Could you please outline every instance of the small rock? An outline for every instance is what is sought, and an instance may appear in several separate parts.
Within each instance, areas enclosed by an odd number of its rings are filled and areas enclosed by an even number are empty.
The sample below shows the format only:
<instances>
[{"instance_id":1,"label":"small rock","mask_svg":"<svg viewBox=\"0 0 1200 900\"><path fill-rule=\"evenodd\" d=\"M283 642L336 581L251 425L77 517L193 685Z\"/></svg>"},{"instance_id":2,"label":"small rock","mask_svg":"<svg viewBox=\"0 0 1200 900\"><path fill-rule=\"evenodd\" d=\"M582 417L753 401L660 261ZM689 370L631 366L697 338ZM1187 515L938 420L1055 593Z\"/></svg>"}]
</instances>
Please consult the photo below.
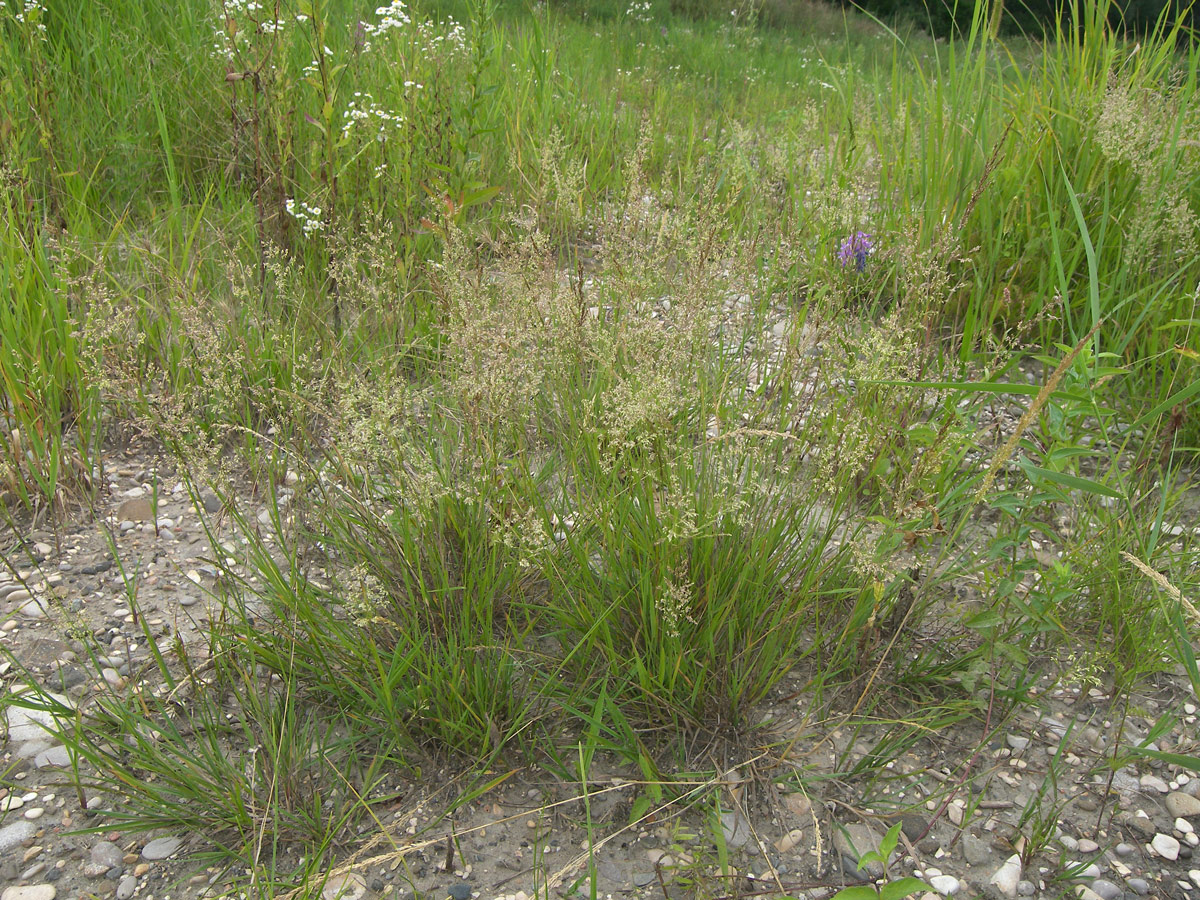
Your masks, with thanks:
<instances>
[{"instance_id":1,"label":"small rock","mask_svg":"<svg viewBox=\"0 0 1200 900\"><path fill-rule=\"evenodd\" d=\"M956 826L962 826L965 814L965 806L959 801L954 801L947 807L946 812L948 819Z\"/></svg>"},{"instance_id":2,"label":"small rock","mask_svg":"<svg viewBox=\"0 0 1200 900\"><path fill-rule=\"evenodd\" d=\"M465 883L456 883L450 887L448 893L451 900L469 900L471 893L471 888L469 884Z\"/></svg>"},{"instance_id":3,"label":"small rock","mask_svg":"<svg viewBox=\"0 0 1200 900\"><path fill-rule=\"evenodd\" d=\"M44 807L34 807L24 811L23 817L28 820L35 820L41 817L45 811Z\"/></svg>"},{"instance_id":4,"label":"small rock","mask_svg":"<svg viewBox=\"0 0 1200 900\"><path fill-rule=\"evenodd\" d=\"M1143 790L1150 792L1155 792L1163 794L1168 794L1170 789L1166 782L1160 777L1149 773L1140 777L1139 782Z\"/></svg>"},{"instance_id":5,"label":"small rock","mask_svg":"<svg viewBox=\"0 0 1200 900\"><path fill-rule=\"evenodd\" d=\"M949 875L939 875L930 879L929 883L932 888L940 894L944 896L950 896L956 893L962 885L956 877Z\"/></svg>"},{"instance_id":6,"label":"small rock","mask_svg":"<svg viewBox=\"0 0 1200 900\"><path fill-rule=\"evenodd\" d=\"M726 844L731 848L738 849L746 845L751 836L749 825L745 818L735 810L721 814L721 827Z\"/></svg>"},{"instance_id":7,"label":"small rock","mask_svg":"<svg viewBox=\"0 0 1200 900\"><path fill-rule=\"evenodd\" d=\"M1078 877L1084 879L1093 879L1098 878L1101 873L1098 865L1093 863L1086 866L1078 872Z\"/></svg>"},{"instance_id":8,"label":"small rock","mask_svg":"<svg viewBox=\"0 0 1200 900\"><path fill-rule=\"evenodd\" d=\"M1200 799L1199 799L1181 791L1175 791L1167 794L1164 803L1168 814L1173 818L1181 818L1188 819L1200 815Z\"/></svg>"},{"instance_id":9,"label":"small rock","mask_svg":"<svg viewBox=\"0 0 1200 900\"><path fill-rule=\"evenodd\" d=\"M1030 738L1011 734L1007 734L1006 741L1008 747L1017 752L1021 752L1027 749L1030 743Z\"/></svg>"},{"instance_id":10,"label":"small rock","mask_svg":"<svg viewBox=\"0 0 1200 900\"><path fill-rule=\"evenodd\" d=\"M775 846L779 854L788 853L804 840L804 831L801 829L793 829L776 841Z\"/></svg>"},{"instance_id":11,"label":"small rock","mask_svg":"<svg viewBox=\"0 0 1200 900\"><path fill-rule=\"evenodd\" d=\"M34 759L34 766L39 769L51 767L56 768L65 768L71 765L69 752L64 745L56 745L37 754Z\"/></svg>"},{"instance_id":12,"label":"small rock","mask_svg":"<svg viewBox=\"0 0 1200 900\"><path fill-rule=\"evenodd\" d=\"M640 887L644 887L656 881L658 877L653 873L632 873L632 880L635 886Z\"/></svg>"},{"instance_id":13,"label":"small rock","mask_svg":"<svg viewBox=\"0 0 1200 900\"><path fill-rule=\"evenodd\" d=\"M804 793L798 792L786 795L783 799L783 803L792 814L803 819L808 819L812 811L812 802Z\"/></svg>"},{"instance_id":14,"label":"small rock","mask_svg":"<svg viewBox=\"0 0 1200 900\"><path fill-rule=\"evenodd\" d=\"M968 833L963 835L962 844L963 855L969 865L976 866L984 866L992 861L994 854L989 842L976 835Z\"/></svg>"},{"instance_id":15,"label":"small rock","mask_svg":"<svg viewBox=\"0 0 1200 900\"><path fill-rule=\"evenodd\" d=\"M1100 849L1098 843L1090 839L1085 838L1079 840L1078 843L1077 848L1080 853L1087 854L1094 853Z\"/></svg>"},{"instance_id":16,"label":"small rock","mask_svg":"<svg viewBox=\"0 0 1200 900\"><path fill-rule=\"evenodd\" d=\"M1090 886L1091 890L1103 900L1117 900L1123 892L1121 888L1112 882L1105 879L1094 879Z\"/></svg>"},{"instance_id":17,"label":"small rock","mask_svg":"<svg viewBox=\"0 0 1200 900\"><path fill-rule=\"evenodd\" d=\"M1152 849L1161 857L1170 861L1174 861L1178 858L1180 850L1180 844L1178 840L1172 836L1159 833L1154 836L1151 842Z\"/></svg>"},{"instance_id":18,"label":"small rock","mask_svg":"<svg viewBox=\"0 0 1200 900\"><path fill-rule=\"evenodd\" d=\"M1144 896L1148 894L1150 889L1149 884L1145 879L1138 877L1131 877L1126 880L1126 883L1132 891L1140 896Z\"/></svg>"},{"instance_id":19,"label":"small rock","mask_svg":"<svg viewBox=\"0 0 1200 900\"><path fill-rule=\"evenodd\" d=\"M1078 900L1101 900L1101 897L1089 887L1085 885L1077 885L1075 889L1075 893Z\"/></svg>"},{"instance_id":20,"label":"small rock","mask_svg":"<svg viewBox=\"0 0 1200 900\"><path fill-rule=\"evenodd\" d=\"M1136 848L1132 845L1125 842L1120 842L1113 848L1117 856L1124 858L1131 856L1135 852Z\"/></svg>"},{"instance_id":21,"label":"small rock","mask_svg":"<svg viewBox=\"0 0 1200 900\"><path fill-rule=\"evenodd\" d=\"M134 893L137 886L138 880L134 875L126 875L119 881L116 891L116 896L117 900L130 900Z\"/></svg>"},{"instance_id":22,"label":"small rock","mask_svg":"<svg viewBox=\"0 0 1200 900\"><path fill-rule=\"evenodd\" d=\"M1032 897L1036 892L1036 887L1031 881L1025 880L1018 881L1017 890L1018 895L1024 897Z\"/></svg>"},{"instance_id":23,"label":"small rock","mask_svg":"<svg viewBox=\"0 0 1200 900\"><path fill-rule=\"evenodd\" d=\"M153 840L146 844L142 851L142 857L149 861L165 859L175 853L182 844L182 839L174 837L164 837Z\"/></svg>"},{"instance_id":24,"label":"small rock","mask_svg":"<svg viewBox=\"0 0 1200 900\"><path fill-rule=\"evenodd\" d=\"M0 900L53 900L56 896L56 888L51 884L42 884L8 887L0 895Z\"/></svg>"},{"instance_id":25,"label":"small rock","mask_svg":"<svg viewBox=\"0 0 1200 900\"><path fill-rule=\"evenodd\" d=\"M106 871L123 863L123 855L121 851L114 843L107 841L100 841L91 848L90 855L90 861L98 866L103 866Z\"/></svg>"},{"instance_id":26,"label":"small rock","mask_svg":"<svg viewBox=\"0 0 1200 900\"><path fill-rule=\"evenodd\" d=\"M322 889L322 900L361 900L366 891L365 879L357 873L348 873L329 877Z\"/></svg>"},{"instance_id":27,"label":"small rock","mask_svg":"<svg viewBox=\"0 0 1200 900\"><path fill-rule=\"evenodd\" d=\"M1078 847L1078 841L1071 835L1064 834L1060 836L1059 841L1063 847L1070 851L1076 851Z\"/></svg>"},{"instance_id":28,"label":"small rock","mask_svg":"<svg viewBox=\"0 0 1200 900\"><path fill-rule=\"evenodd\" d=\"M1176 818L1174 824L1175 830L1181 834L1186 835L1194 832L1194 828L1191 823L1191 822L1183 818Z\"/></svg>"},{"instance_id":29,"label":"small rock","mask_svg":"<svg viewBox=\"0 0 1200 900\"><path fill-rule=\"evenodd\" d=\"M1001 895L1011 898L1016 896L1017 886L1021 879L1022 867L1020 856L1015 854L1008 858L992 876L989 880L989 885L994 885Z\"/></svg>"},{"instance_id":30,"label":"small rock","mask_svg":"<svg viewBox=\"0 0 1200 900\"><path fill-rule=\"evenodd\" d=\"M879 852L882 839L879 834L867 826L859 824L855 824L836 829L832 838L835 849L853 864L852 868L856 868L863 854L870 852ZM882 877L883 869L878 862L870 862L860 870L875 878Z\"/></svg>"},{"instance_id":31,"label":"small rock","mask_svg":"<svg viewBox=\"0 0 1200 900\"><path fill-rule=\"evenodd\" d=\"M903 815L901 819L902 833L911 841L915 842L920 840L929 831L929 824L926 818L914 812L908 812Z\"/></svg>"},{"instance_id":32,"label":"small rock","mask_svg":"<svg viewBox=\"0 0 1200 900\"><path fill-rule=\"evenodd\" d=\"M47 867L46 861L40 861L21 873L20 880L25 881L29 881L41 874Z\"/></svg>"},{"instance_id":33,"label":"small rock","mask_svg":"<svg viewBox=\"0 0 1200 900\"><path fill-rule=\"evenodd\" d=\"M152 521L154 517L150 498L141 496L127 498L118 506L117 517L122 520L139 521Z\"/></svg>"}]
</instances>

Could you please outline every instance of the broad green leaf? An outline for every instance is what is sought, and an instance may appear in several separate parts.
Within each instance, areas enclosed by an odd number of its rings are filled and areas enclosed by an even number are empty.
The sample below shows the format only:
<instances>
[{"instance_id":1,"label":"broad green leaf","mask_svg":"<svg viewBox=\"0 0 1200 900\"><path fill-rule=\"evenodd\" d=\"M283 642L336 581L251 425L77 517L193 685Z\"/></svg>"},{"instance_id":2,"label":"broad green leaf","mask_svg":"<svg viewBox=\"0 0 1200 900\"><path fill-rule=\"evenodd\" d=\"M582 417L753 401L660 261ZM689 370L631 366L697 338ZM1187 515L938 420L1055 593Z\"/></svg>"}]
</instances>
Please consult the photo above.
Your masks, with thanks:
<instances>
[{"instance_id":1,"label":"broad green leaf","mask_svg":"<svg viewBox=\"0 0 1200 900\"><path fill-rule=\"evenodd\" d=\"M1044 480L1074 490L1080 490L1085 492L1117 499L1122 499L1123 495L1115 489L1087 478L1057 472L1039 467L1022 460L1019 464L1033 482Z\"/></svg>"},{"instance_id":2,"label":"broad green leaf","mask_svg":"<svg viewBox=\"0 0 1200 900\"><path fill-rule=\"evenodd\" d=\"M925 882L920 879L909 876L886 884L879 890L879 900L898 900L920 891L927 891L931 889Z\"/></svg>"}]
</instances>

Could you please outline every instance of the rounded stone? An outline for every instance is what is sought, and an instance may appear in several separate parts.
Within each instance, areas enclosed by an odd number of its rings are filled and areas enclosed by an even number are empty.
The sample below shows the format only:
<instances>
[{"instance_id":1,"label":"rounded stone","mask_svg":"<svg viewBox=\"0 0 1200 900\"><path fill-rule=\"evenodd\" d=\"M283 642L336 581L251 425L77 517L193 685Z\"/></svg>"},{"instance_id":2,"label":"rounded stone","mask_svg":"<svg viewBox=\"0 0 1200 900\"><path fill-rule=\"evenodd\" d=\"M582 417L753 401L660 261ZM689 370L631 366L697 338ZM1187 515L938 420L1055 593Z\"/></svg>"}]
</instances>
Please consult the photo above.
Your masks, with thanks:
<instances>
[{"instance_id":1,"label":"rounded stone","mask_svg":"<svg viewBox=\"0 0 1200 900\"><path fill-rule=\"evenodd\" d=\"M138 879L132 875L126 875L120 881L116 890L116 896L117 900L130 900L136 890Z\"/></svg>"},{"instance_id":2,"label":"rounded stone","mask_svg":"<svg viewBox=\"0 0 1200 900\"><path fill-rule=\"evenodd\" d=\"M1136 848L1132 845L1122 841L1115 846L1114 851L1117 856L1125 858L1130 856L1134 853Z\"/></svg>"},{"instance_id":3,"label":"rounded stone","mask_svg":"<svg viewBox=\"0 0 1200 900\"><path fill-rule=\"evenodd\" d=\"M469 900L471 893L471 888L469 884L465 883L456 883L450 887L448 892L451 900Z\"/></svg>"},{"instance_id":4,"label":"rounded stone","mask_svg":"<svg viewBox=\"0 0 1200 900\"><path fill-rule=\"evenodd\" d=\"M939 875L930 879L930 885L938 893L944 896L950 896L956 893L960 889L961 885L959 881L956 877L949 875Z\"/></svg>"},{"instance_id":5,"label":"rounded stone","mask_svg":"<svg viewBox=\"0 0 1200 900\"><path fill-rule=\"evenodd\" d=\"M142 851L142 857L147 860L152 861L164 859L175 853L182 844L182 839L174 837L164 837L153 840L146 844Z\"/></svg>"},{"instance_id":6,"label":"rounded stone","mask_svg":"<svg viewBox=\"0 0 1200 900\"><path fill-rule=\"evenodd\" d=\"M123 864L123 853L116 845L108 841L100 841L91 848L90 859L97 867L103 866L105 871Z\"/></svg>"},{"instance_id":7,"label":"rounded stone","mask_svg":"<svg viewBox=\"0 0 1200 900\"><path fill-rule=\"evenodd\" d=\"M1105 879L1094 879L1090 886L1092 891L1104 900L1117 900L1123 892L1119 886Z\"/></svg>"},{"instance_id":8,"label":"rounded stone","mask_svg":"<svg viewBox=\"0 0 1200 900\"><path fill-rule=\"evenodd\" d=\"M1145 879L1138 877L1131 877L1126 880L1126 883L1133 892L1140 896L1144 896L1148 894L1150 889L1149 883Z\"/></svg>"},{"instance_id":9,"label":"rounded stone","mask_svg":"<svg viewBox=\"0 0 1200 900\"><path fill-rule=\"evenodd\" d=\"M1180 849L1180 844L1178 840L1172 836L1159 833L1154 836L1151 842L1151 846L1159 856L1170 861L1174 861L1179 857Z\"/></svg>"},{"instance_id":10,"label":"rounded stone","mask_svg":"<svg viewBox=\"0 0 1200 900\"><path fill-rule=\"evenodd\" d=\"M1199 799L1181 791L1173 791L1166 796L1164 803L1167 811L1172 818L1179 818L1188 819L1200 815L1200 799Z\"/></svg>"},{"instance_id":11,"label":"rounded stone","mask_svg":"<svg viewBox=\"0 0 1200 900\"><path fill-rule=\"evenodd\" d=\"M0 896L0 900L54 900L57 890L53 884L43 883L39 884L7 887Z\"/></svg>"}]
</instances>

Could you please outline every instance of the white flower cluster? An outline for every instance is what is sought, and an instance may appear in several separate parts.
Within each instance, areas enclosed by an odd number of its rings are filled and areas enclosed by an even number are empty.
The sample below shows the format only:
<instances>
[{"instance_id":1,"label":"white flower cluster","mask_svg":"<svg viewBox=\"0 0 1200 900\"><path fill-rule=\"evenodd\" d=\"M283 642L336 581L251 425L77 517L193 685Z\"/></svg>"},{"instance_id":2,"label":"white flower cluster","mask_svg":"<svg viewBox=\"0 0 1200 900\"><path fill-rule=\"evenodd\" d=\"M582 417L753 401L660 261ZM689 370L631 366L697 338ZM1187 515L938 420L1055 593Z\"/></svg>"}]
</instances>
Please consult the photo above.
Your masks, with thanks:
<instances>
[{"instance_id":1,"label":"white flower cluster","mask_svg":"<svg viewBox=\"0 0 1200 900\"><path fill-rule=\"evenodd\" d=\"M370 39L384 35L388 32L415 24L417 35L424 51L431 52L446 44L457 50L465 49L466 44L464 28L452 18L447 19L447 31L443 32L430 20L413 22L403 0L392 0L389 6L382 6L374 10L379 22L374 23L360 22L362 33L368 36L361 44L361 51L369 52L371 48Z\"/></svg>"},{"instance_id":2,"label":"white flower cluster","mask_svg":"<svg viewBox=\"0 0 1200 900\"><path fill-rule=\"evenodd\" d=\"M402 28L410 24L411 20L407 12L403 0L392 0L390 5L377 8L375 12L379 22L374 24L366 22L360 23L363 33L372 37L377 37L386 33L391 30ZM370 52L372 42L368 39L363 41L361 48L363 52Z\"/></svg>"},{"instance_id":3,"label":"white flower cluster","mask_svg":"<svg viewBox=\"0 0 1200 900\"><path fill-rule=\"evenodd\" d=\"M343 114L344 122L342 129L342 137L346 139L357 124L365 123L377 127L376 140L381 142L386 141L389 128L400 128L404 121L403 116L388 111L376 105L370 94L356 91Z\"/></svg>"},{"instance_id":4,"label":"white flower cluster","mask_svg":"<svg viewBox=\"0 0 1200 900\"><path fill-rule=\"evenodd\" d=\"M46 24L40 20L46 9L38 0L25 0L23 8L14 14L15 21L22 25L32 24L40 40L46 41Z\"/></svg>"},{"instance_id":5,"label":"white flower cluster","mask_svg":"<svg viewBox=\"0 0 1200 900\"><path fill-rule=\"evenodd\" d=\"M324 229L325 223L322 217L323 211L319 206L312 206L302 201L298 202L293 198L288 198L285 204L287 212L300 223L305 236L309 236Z\"/></svg>"},{"instance_id":6,"label":"white flower cluster","mask_svg":"<svg viewBox=\"0 0 1200 900\"><path fill-rule=\"evenodd\" d=\"M462 25L455 21L452 17L448 17L446 24L447 30L443 32L430 20L421 21L417 23L417 31L426 52L433 52L445 46L450 48L452 52L466 51L466 34Z\"/></svg>"},{"instance_id":7,"label":"white flower cluster","mask_svg":"<svg viewBox=\"0 0 1200 900\"><path fill-rule=\"evenodd\" d=\"M255 35L273 36L282 32L290 21L278 17L257 0L220 0L217 11L217 24L213 27L216 40L213 50L217 55L232 61L239 50L244 50ZM307 21L308 15L296 14L293 21L300 23Z\"/></svg>"},{"instance_id":8,"label":"white flower cluster","mask_svg":"<svg viewBox=\"0 0 1200 900\"><path fill-rule=\"evenodd\" d=\"M631 0L626 12L627 17L636 21L646 23L651 21L651 5L650 0Z\"/></svg>"}]
</instances>

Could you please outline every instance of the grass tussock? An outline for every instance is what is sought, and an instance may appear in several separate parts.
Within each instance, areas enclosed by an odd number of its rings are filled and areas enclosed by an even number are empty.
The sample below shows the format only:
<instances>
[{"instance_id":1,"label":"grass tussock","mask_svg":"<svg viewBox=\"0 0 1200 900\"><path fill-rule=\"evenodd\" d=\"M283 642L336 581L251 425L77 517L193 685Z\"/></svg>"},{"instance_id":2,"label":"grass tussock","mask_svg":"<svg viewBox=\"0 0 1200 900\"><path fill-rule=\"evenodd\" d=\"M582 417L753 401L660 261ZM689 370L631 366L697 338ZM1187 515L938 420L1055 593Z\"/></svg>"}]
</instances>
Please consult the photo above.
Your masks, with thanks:
<instances>
[{"instance_id":1,"label":"grass tussock","mask_svg":"<svg viewBox=\"0 0 1200 900\"><path fill-rule=\"evenodd\" d=\"M771 3L711 20L686 4L570 9L361 7L348 0L258 5L234 0L62 8L31 2L0 7L0 53L4 62L0 250L0 492L14 530L101 508L107 440L140 429L176 456L195 496L212 487L232 514L235 550L209 521L222 608L202 652L146 637L154 657L136 691L102 690L75 711L48 695L14 701L53 707L76 759L78 790L119 795L113 828L202 828L267 891L295 886L371 826L398 784L440 766L540 765L588 784L584 758L604 747L641 766L661 803L665 772L707 765L689 746L790 745L761 726L760 706L797 667L815 708L835 714L892 716L900 725L853 770L880 769L924 732L1025 699L1031 671L1110 671L1114 691L1178 663L1200 683L1191 644L1197 537L1180 521L1197 448L1200 163L1196 41L1168 23L1136 47L1105 24L1106 5L1082 2L1044 42L991 40L981 4L970 33L949 45L822 7Z\"/></svg>"}]
</instances>

